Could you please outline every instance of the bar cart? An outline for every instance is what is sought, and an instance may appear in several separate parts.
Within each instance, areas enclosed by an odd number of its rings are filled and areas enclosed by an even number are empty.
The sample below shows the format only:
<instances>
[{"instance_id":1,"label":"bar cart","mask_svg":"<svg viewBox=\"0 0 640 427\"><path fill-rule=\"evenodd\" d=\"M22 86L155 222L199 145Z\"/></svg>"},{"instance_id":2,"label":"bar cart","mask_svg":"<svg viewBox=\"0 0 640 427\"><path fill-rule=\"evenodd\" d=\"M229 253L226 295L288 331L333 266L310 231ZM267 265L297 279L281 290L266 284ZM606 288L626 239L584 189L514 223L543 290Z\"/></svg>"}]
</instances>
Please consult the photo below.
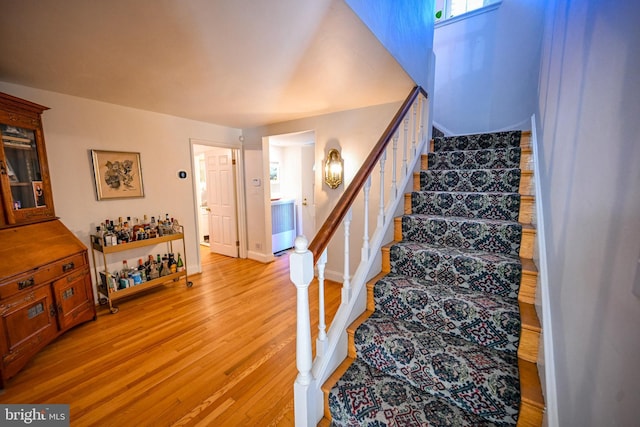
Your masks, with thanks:
<instances>
[{"instance_id":1,"label":"bar cart","mask_svg":"<svg viewBox=\"0 0 640 427\"><path fill-rule=\"evenodd\" d=\"M187 267L187 258L185 244L183 227L180 226L180 233L167 234L153 238L129 242L110 246L106 246L100 237L93 235L91 236L92 248L92 255L95 271L97 287L100 294L100 303L109 305L110 311L114 314L118 312L118 307L113 304L117 300L131 296L145 290L163 285L171 281L176 282L183 278L187 287L191 287L194 284L188 280ZM111 286L109 282L111 275L108 268L107 256L113 254L149 246L154 246L165 242L167 246L167 253L173 253L173 243L178 240L182 240L182 253L184 256L184 270L175 272L122 289L118 289L118 284ZM96 252L101 253L103 270L101 272L96 262Z\"/></svg>"}]
</instances>

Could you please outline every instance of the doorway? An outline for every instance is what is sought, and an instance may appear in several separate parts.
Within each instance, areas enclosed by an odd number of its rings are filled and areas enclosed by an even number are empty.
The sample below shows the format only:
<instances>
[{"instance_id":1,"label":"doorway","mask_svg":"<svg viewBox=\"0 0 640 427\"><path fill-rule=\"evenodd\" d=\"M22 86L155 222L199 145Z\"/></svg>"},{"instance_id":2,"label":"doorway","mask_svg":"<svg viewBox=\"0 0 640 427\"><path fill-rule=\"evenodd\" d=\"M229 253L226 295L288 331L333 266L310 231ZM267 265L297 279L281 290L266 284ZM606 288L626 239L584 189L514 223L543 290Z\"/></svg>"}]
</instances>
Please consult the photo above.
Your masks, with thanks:
<instances>
[{"instance_id":1,"label":"doorway","mask_svg":"<svg viewBox=\"0 0 640 427\"><path fill-rule=\"evenodd\" d=\"M199 244L203 246L207 246L210 252L233 257L246 257L246 237L246 229L244 225L244 207L243 198L239 196L243 188L239 171L241 167L241 150L237 148L211 145L206 141L192 141L194 187L196 204L195 210Z\"/></svg>"},{"instance_id":2,"label":"doorway","mask_svg":"<svg viewBox=\"0 0 640 427\"><path fill-rule=\"evenodd\" d=\"M264 180L270 184L265 192L265 206L267 214L270 218L265 225L269 235L267 241L271 241L272 253L277 255L283 251L292 247L295 237L299 235L304 235L310 240L316 234L315 210L315 132L311 131L271 136L266 138L267 146L264 150L267 175ZM289 221L293 216L293 224Z\"/></svg>"}]
</instances>

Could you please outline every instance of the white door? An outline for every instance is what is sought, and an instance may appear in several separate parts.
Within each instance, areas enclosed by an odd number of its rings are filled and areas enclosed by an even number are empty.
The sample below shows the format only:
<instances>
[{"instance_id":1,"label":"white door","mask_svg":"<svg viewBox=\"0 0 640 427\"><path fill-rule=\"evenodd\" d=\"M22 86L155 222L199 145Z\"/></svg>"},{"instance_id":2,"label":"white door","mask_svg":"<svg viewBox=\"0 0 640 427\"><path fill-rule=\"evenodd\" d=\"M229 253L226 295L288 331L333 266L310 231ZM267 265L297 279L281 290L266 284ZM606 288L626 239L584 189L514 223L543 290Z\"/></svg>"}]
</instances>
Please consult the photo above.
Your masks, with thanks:
<instances>
[{"instance_id":1,"label":"white door","mask_svg":"<svg viewBox=\"0 0 640 427\"><path fill-rule=\"evenodd\" d=\"M231 149L213 148L206 152L208 201L209 215L209 233L210 251L216 253L233 257L238 257L238 248L236 214L234 168Z\"/></svg>"}]
</instances>

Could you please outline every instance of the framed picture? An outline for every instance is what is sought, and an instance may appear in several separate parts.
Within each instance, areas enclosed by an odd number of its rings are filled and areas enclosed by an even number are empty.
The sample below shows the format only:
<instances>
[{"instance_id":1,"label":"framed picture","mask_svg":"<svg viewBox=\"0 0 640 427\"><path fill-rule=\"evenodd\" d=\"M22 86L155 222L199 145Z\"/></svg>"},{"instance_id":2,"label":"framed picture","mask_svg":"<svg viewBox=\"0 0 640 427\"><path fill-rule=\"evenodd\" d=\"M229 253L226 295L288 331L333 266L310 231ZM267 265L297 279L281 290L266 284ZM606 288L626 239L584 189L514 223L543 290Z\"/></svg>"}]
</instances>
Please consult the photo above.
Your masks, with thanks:
<instances>
[{"instance_id":1,"label":"framed picture","mask_svg":"<svg viewBox=\"0 0 640 427\"><path fill-rule=\"evenodd\" d=\"M129 198L137 198L144 197L143 183L141 172L140 154L133 152L91 150L96 190L97 200Z\"/></svg>"},{"instance_id":2,"label":"framed picture","mask_svg":"<svg viewBox=\"0 0 640 427\"><path fill-rule=\"evenodd\" d=\"M270 182L273 184L278 184L280 179L280 167L278 162L271 162L270 165L270 172L269 170L270 178Z\"/></svg>"},{"instance_id":3,"label":"framed picture","mask_svg":"<svg viewBox=\"0 0 640 427\"><path fill-rule=\"evenodd\" d=\"M32 185L34 198L36 207L41 207L46 206L45 198L42 183L42 181L32 181Z\"/></svg>"}]
</instances>

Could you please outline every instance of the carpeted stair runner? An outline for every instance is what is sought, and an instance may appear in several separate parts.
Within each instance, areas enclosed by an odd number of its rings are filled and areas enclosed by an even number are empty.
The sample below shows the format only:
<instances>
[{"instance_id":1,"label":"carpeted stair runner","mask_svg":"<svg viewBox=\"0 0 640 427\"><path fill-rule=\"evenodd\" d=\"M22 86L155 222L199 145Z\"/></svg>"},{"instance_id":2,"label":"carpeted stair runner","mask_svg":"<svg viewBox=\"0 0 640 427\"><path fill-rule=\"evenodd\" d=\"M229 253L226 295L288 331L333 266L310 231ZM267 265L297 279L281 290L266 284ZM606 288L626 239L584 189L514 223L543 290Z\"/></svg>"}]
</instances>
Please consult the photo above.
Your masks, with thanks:
<instances>
[{"instance_id":1,"label":"carpeted stair runner","mask_svg":"<svg viewBox=\"0 0 640 427\"><path fill-rule=\"evenodd\" d=\"M434 331L445 332L490 348L515 354L518 348L520 320L518 310L511 299L476 291L444 285L439 285L432 281L394 274L389 274L377 282L374 288L374 297L376 312L398 319L426 326ZM484 330L480 334L479 329Z\"/></svg>"},{"instance_id":2,"label":"carpeted stair runner","mask_svg":"<svg viewBox=\"0 0 640 427\"><path fill-rule=\"evenodd\" d=\"M451 216L456 217L489 219L517 221L520 204L520 195L516 193L487 193L465 192L419 191L412 193L411 198L412 212L418 214Z\"/></svg>"},{"instance_id":3,"label":"carpeted stair runner","mask_svg":"<svg viewBox=\"0 0 640 427\"><path fill-rule=\"evenodd\" d=\"M520 131L499 133L434 138L434 152L428 155L428 169L420 172L420 189L411 193L411 213L402 217L402 240L390 247L390 273L378 280L373 289L375 311L356 329L353 337L357 358L329 392L329 405L333 424L337 426L429 426L515 425L518 418L520 395L517 352L520 338L520 314L517 300L522 270L519 254L523 228L518 222L521 199L518 193L520 182Z\"/></svg>"},{"instance_id":4,"label":"carpeted stair runner","mask_svg":"<svg viewBox=\"0 0 640 427\"><path fill-rule=\"evenodd\" d=\"M391 264L393 272L411 277L426 278L441 284L466 288L516 299L518 294L521 271L521 262L514 256L467 249L462 249L408 241L403 241L391 246Z\"/></svg>"}]
</instances>

